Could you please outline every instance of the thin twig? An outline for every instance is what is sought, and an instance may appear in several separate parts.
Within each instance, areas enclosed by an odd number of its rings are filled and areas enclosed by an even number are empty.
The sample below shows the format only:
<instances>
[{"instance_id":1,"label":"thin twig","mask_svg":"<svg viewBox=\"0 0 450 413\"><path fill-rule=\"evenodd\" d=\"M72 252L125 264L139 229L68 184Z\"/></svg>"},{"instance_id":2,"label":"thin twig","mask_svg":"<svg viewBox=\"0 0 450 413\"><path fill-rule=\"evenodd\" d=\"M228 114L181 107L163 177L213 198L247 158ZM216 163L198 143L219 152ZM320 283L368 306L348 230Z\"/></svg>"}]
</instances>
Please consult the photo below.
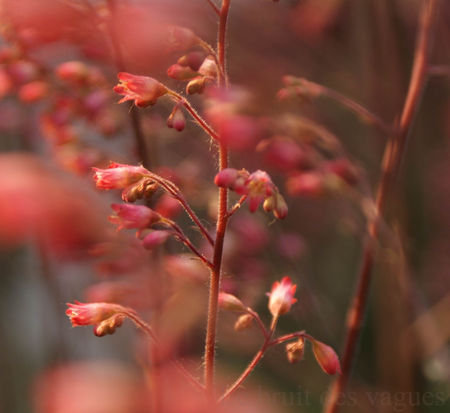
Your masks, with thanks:
<instances>
[{"instance_id":1,"label":"thin twig","mask_svg":"<svg viewBox=\"0 0 450 413\"><path fill-rule=\"evenodd\" d=\"M239 200L227 213L228 217L231 217L242 205L245 201L247 199L248 195L243 195Z\"/></svg>"},{"instance_id":2,"label":"thin twig","mask_svg":"<svg viewBox=\"0 0 450 413\"><path fill-rule=\"evenodd\" d=\"M159 341L152 328L145 322L139 318L135 312L127 311L123 314L135 323L134 324L146 334L153 342L158 348L162 349L162 346ZM173 364L186 379L197 388L202 391L204 391L204 387L180 362L176 360L172 357L169 357L169 361Z\"/></svg>"},{"instance_id":3,"label":"thin twig","mask_svg":"<svg viewBox=\"0 0 450 413\"><path fill-rule=\"evenodd\" d=\"M271 339L276 329L278 317L273 317L271 324L271 328L266 336L263 344L246 368L241 374L235 381L224 393L218 400L219 403L223 401L229 397L234 391L238 389L241 385L249 376L263 357L266 351L271 345Z\"/></svg>"},{"instance_id":4,"label":"thin twig","mask_svg":"<svg viewBox=\"0 0 450 413\"><path fill-rule=\"evenodd\" d=\"M358 286L347 316L348 329L347 328L345 345L342 358L342 375L338 377L332 386L324 409L324 413L336 413L338 409L340 396L344 390L348 381L360 334L365 311L371 277L375 259L375 245L379 236L379 220L385 215L388 199L398 174L415 114L418 108L427 78L428 62L431 38L431 31L437 7L438 0L424 0L420 16L419 31L415 51L412 72L408 91L396 133L386 146L383 159L383 168L381 180L377 191L376 204L376 215L374 219L368 222L368 230L369 238L365 246L362 265L358 278Z\"/></svg>"},{"instance_id":5,"label":"thin twig","mask_svg":"<svg viewBox=\"0 0 450 413\"><path fill-rule=\"evenodd\" d=\"M213 268L213 266L212 262L207 259L194 245L190 240L184 233L180 227L174 222L169 220L167 220L168 225L174 229L179 240L185 244L209 269Z\"/></svg>"},{"instance_id":6,"label":"thin twig","mask_svg":"<svg viewBox=\"0 0 450 413\"><path fill-rule=\"evenodd\" d=\"M218 16L220 16L220 11L218 7L211 1L213 0L206 0L213 9Z\"/></svg>"},{"instance_id":7,"label":"thin twig","mask_svg":"<svg viewBox=\"0 0 450 413\"><path fill-rule=\"evenodd\" d=\"M366 122L375 126L385 133L390 134L392 133L392 127L378 116L356 101L335 90L314 82L306 79L300 79L307 89L310 89L317 96L325 96L335 101L351 111Z\"/></svg>"},{"instance_id":8,"label":"thin twig","mask_svg":"<svg viewBox=\"0 0 450 413\"><path fill-rule=\"evenodd\" d=\"M246 310L246 312L252 316L256 321L262 332L265 338L267 338L269 334L269 332L266 328L259 315L253 310L249 307L247 307Z\"/></svg>"}]
</instances>

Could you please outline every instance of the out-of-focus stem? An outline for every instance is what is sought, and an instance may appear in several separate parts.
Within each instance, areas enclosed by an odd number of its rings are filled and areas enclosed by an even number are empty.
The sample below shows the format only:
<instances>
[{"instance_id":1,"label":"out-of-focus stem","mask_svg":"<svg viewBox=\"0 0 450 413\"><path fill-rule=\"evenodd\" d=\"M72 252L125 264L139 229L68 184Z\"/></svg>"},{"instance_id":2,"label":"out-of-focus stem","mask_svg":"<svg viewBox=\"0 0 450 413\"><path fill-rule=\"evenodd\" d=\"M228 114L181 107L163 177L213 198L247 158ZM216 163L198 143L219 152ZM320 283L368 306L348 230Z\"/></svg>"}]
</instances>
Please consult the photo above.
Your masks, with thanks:
<instances>
[{"instance_id":1,"label":"out-of-focus stem","mask_svg":"<svg viewBox=\"0 0 450 413\"><path fill-rule=\"evenodd\" d=\"M210 279L207 327L204 358L205 362L204 376L205 380L205 386L208 399L212 402L215 400L214 381L215 355L216 336L218 307L218 301L224 240L225 236L228 218L228 188L219 188L219 200L216 230L216 237L214 245L213 262L214 267L211 273ZM230 4L230 0L223 0L220 12L218 40L217 48L220 68L219 73L219 87L227 87L226 82L225 49L227 21ZM228 167L228 149L225 143L219 141L219 172Z\"/></svg>"},{"instance_id":2,"label":"out-of-focus stem","mask_svg":"<svg viewBox=\"0 0 450 413\"><path fill-rule=\"evenodd\" d=\"M160 348L162 347L159 341L152 328L139 317L135 312L131 311L125 311L123 314L131 320L133 321L136 326L140 329L152 340L154 344ZM188 381L200 390L204 391L204 386L181 364L176 360L170 356L169 360Z\"/></svg>"},{"instance_id":3,"label":"out-of-focus stem","mask_svg":"<svg viewBox=\"0 0 450 413\"><path fill-rule=\"evenodd\" d=\"M347 320L348 325L346 335L345 345L342 357L342 373L332 385L324 410L325 413L333 413L337 412L339 405L338 401L341 394L344 390L348 381L359 338L365 311L370 282L375 258L375 245L379 236L379 220L385 215L387 203L392 187L396 180L416 111L417 111L427 78L431 31L439 0L424 0L420 15L418 37L415 50L413 66L408 91L398 126L393 137L386 145L383 160L381 180L377 190L375 218L368 222L368 230L369 238L364 249L363 260L358 279L358 283L355 295L348 311Z\"/></svg>"},{"instance_id":4,"label":"out-of-focus stem","mask_svg":"<svg viewBox=\"0 0 450 413\"><path fill-rule=\"evenodd\" d=\"M263 344L252 360L245 369L242 373L236 380L225 392L219 399L219 402L221 402L228 398L233 392L239 388L242 383L246 380L265 354L266 350L271 346L271 339L275 331L278 320L278 317L273 317L271 324L270 330L266 336Z\"/></svg>"},{"instance_id":5,"label":"out-of-focus stem","mask_svg":"<svg viewBox=\"0 0 450 413\"><path fill-rule=\"evenodd\" d=\"M141 125L140 114L138 108L133 105L130 105L130 111L131 115L130 119L137 147L138 154L142 161L143 166L147 168L151 167L144 136ZM115 57L116 66L119 71L126 71L125 63L119 39L115 30L114 24L117 12L116 7L117 6L115 0L107 0L107 4L111 15L111 20L107 26Z\"/></svg>"},{"instance_id":6,"label":"out-of-focus stem","mask_svg":"<svg viewBox=\"0 0 450 413\"><path fill-rule=\"evenodd\" d=\"M211 1L213 0L206 0L213 9L218 16L220 16L220 11L218 7Z\"/></svg>"}]
</instances>

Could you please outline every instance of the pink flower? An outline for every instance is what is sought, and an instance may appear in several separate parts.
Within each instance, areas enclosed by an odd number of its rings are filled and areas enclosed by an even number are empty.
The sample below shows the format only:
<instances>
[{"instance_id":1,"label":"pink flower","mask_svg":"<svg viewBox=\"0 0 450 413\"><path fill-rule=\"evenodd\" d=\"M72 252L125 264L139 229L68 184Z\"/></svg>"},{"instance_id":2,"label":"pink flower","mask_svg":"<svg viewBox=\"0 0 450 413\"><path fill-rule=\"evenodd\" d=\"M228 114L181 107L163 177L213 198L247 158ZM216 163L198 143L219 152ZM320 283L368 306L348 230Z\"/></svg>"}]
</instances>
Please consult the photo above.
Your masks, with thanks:
<instances>
[{"instance_id":1,"label":"pink flower","mask_svg":"<svg viewBox=\"0 0 450 413\"><path fill-rule=\"evenodd\" d=\"M290 277L285 276L280 282L276 281L273 285L270 293L268 293L269 298L269 302L268 306L271 313L273 317L277 317L281 315L285 314L289 311L291 307L297 300L294 296L297 286L292 283Z\"/></svg>"},{"instance_id":2,"label":"pink flower","mask_svg":"<svg viewBox=\"0 0 450 413\"><path fill-rule=\"evenodd\" d=\"M118 230L123 228L128 229L142 229L150 227L153 224L161 220L161 216L157 213L148 207L141 205L119 204L112 204L111 206L116 214L109 217L110 222L118 225Z\"/></svg>"},{"instance_id":3,"label":"pink flower","mask_svg":"<svg viewBox=\"0 0 450 413\"><path fill-rule=\"evenodd\" d=\"M258 170L250 174L245 184L246 188L246 194L248 195L250 212L255 212L258 207L263 200L271 196L275 191L275 187L271 179L267 173L260 170Z\"/></svg>"},{"instance_id":4,"label":"pink flower","mask_svg":"<svg viewBox=\"0 0 450 413\"><path fill-rule=\"evenodd\" d=\"M139 107L146 107L155 104L158 98L166 94L168 90L165 86L156 80L150 77L134 75L125 72L121 72L117 75L120 81L119 84L114 87L115 92L124 96L118 103L122 103L129 100L134 100L135 105Z\"/></svg>"},{"instance_id":5,"label":"pink flower","mask_svg":"<svg viewBox=\"0 0 450 413\"><path fill-rule=\"evenodd\" d=\"M340 362L337 355L333 349L329 346L315 339L311 340L313 345L313 351L316 359L322 369L328 374L333 375L337 373L341 374Z\"/></svg>"},{"instance_id":6,"label":"pink flower","mask_svg":"<svg viewBox=\"0 0 450 413\"><path fill-rule=\"evenodd\" d=\"M65 313L69 317L73 327L78 326L93 325L98 324L110 318L119 313L123 313L123 309L120 305L108 303L81 303L75 300L75 304L67 303L68 308Z\"/></svg>"},{"instance_id":7,"label":"pink flower","mask_svg":"<svg viewBox=\"0 0 450 413\"><path fill-rule=\"evenodd\" d=\"M139 167L111 162L108 169L103 169L93 168L94 172L94 179L98 188L105 189L122 189L138 181L149 172L143 167Z\"/></svg>"}]
</instances>

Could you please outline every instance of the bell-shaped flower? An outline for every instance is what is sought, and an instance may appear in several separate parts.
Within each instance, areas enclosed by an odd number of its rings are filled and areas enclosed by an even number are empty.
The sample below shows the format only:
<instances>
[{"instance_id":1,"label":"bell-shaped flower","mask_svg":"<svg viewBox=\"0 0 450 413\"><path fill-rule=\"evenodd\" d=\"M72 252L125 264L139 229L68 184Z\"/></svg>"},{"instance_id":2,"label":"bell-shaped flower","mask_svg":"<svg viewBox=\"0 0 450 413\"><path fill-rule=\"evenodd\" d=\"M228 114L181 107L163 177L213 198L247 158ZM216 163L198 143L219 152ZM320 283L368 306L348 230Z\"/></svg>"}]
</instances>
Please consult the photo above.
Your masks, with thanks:
<instances>
[{"instance_id":1,"label":"bell-shaped flower","mask_svg":"<svg viewBox=\"0 0 450 413\"><path fill-rule=\"evenodd\" d=\"M145 176L148 172L144 167L128 165L111 162L108 168L106 169L93 168L94 172L94 179L98 188L103 189L122 189L138 181Z\"/></svg>"},{"instance_id":2,"label":"bell-shaped flower","mask_svg":"<svg viewBox=\"0 0 450 413\"><path fill-rule=\"evenodd\" d=\"M161 216L151 209L143 205L117 204L112 204L111 206L115 213L109 217L110 222L118 225L118 230L125 228L126 229L137 229L141 230L147 228L161 220Z\"/></svg>"},{"instance_id":3,"label":"bell-shaped flower","mask_svg":"<svg viewBox=\"0 0 450 413\"><path fill-rule=\"evenodd\" d=\"M124 72L120 72L118 76L120 83L113 88L115 92L124 96L118 103L122 103L130 100L134 101L135 105L139 107L146 107L155 104L158 98L166 94L168 90L163 84L152 78L144 76L139 76Z\"/></svg>"},{"instance_id":4,"label":"bell-shaped flower","mask_svg":"<svg viewBox=\"0 0 450 413\"><path fill-rule=\"evenodd\" d=\"M298 300L294 296L297 286L292 283L290 277L286 276L279 282L275 282L272 286L271 292L268 293L269 299L268 307L273 317L278 317L285 314L289 311L291 307Z\"/></svg>"}]
</instances>

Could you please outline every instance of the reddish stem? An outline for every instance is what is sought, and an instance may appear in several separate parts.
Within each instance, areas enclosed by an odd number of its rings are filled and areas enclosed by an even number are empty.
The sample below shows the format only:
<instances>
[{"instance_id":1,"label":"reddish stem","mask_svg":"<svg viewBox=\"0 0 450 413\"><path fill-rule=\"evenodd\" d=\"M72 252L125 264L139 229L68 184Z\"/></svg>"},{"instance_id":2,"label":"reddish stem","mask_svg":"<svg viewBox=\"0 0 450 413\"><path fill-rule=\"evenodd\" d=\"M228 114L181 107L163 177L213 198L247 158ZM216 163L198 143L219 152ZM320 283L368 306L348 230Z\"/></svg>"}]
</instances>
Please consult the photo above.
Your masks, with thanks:
<instances>
[{"instance_id":1,"label":"reddish stem","mask_svg":"<svg viewBox=\"0 0 450 413\"><path fill-rule=\"evenodd\" d=\"M424 0L421 12L418 38L415 50L412 72L408 91L396 133L386 146L383 158L383 168L381 180L377 192L375 218L368 222L368 232L370 237L365 246L362 265L358 278L358 286L352 303L348 311L347 318L348 328L346 334L346 339L342 359L342 373L332 385L324 410L325 413L336 413L339 406L340 395L344 391L350 375L351 368L360 334L365 311L368 293L375 257L375 244L379 236L379 220L385 215L388 198L397 177L415 114L418 108L427 78L428 63L431 29L437 6L439 0Z\"/></svg>"},{"instance_id":2,"label":"reddish stem","mask_svg":"<svg viewBox=\"0 0 450 413\"><path fill-rule=\"evenodd\" d=\"M228 398L234 391L238 389L241 385L249 376L263 357L266 351L271 345L271 339L275 331L278 320L278 317L273 317L270 329L266 336L263 344L252 360L248 365L242 373L236 380L225 392L219 399L218 402L221 402Z\"/></svg>"}]
</instances>

